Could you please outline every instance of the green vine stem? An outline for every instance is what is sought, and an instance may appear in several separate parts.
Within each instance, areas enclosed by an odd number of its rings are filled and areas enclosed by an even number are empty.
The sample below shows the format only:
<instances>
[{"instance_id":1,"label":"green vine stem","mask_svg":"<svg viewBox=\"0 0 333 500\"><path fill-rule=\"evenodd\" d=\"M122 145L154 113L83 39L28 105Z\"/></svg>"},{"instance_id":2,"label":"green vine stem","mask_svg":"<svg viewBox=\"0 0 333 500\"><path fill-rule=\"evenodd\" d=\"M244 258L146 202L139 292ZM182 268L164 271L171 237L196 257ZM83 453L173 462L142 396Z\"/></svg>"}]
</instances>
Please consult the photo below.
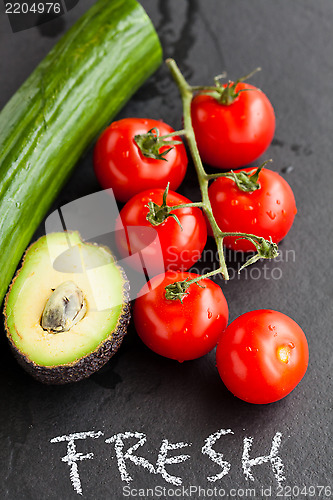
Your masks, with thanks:
<instances>
[{"instance_id":1,"label":"green vine stem","mask_svg":"<svg viewBox=\"0 0 333 500\"><path fill-rule=\"evenodd\" d=\"M192 124L191 113L191 104L193 96L193 90L187 83L176 63L173 59L167 59L166 62L173 77L179 89L181 95L183 107L184 127L186 134L185 136L187 141L197 174L202 198L203 208L207 218L211 226L216 243L219 257L220 267L216 272L221 272L225 279L229 279L228 272L224 257L223 246L223 238L212 211L211 205L208 194L208 182L207 175L204 169L198 149Z\"/></svg>"},{"instance_id":2,"label":"green vine stem","mask_svg":"<svg viewBox=\"0 0 333 500\"><path fill-rule=\"evenodd\" d=\"M195 279L171 284L166 289L166 298L171 299L177 299L181 300L186 293L186 289L193 283L198 283L199 280L221 273L226 281L229 279L228 271L224 256L223 247L223 239L227 236L236 236L247 239L253 243L257 249L257 254L248 260L242 268L252 263L261 258L275 258L278 254L277 244L256 235L244 233L230 233L222 232L216 222L212 209L208 193L208 182L213 178L231 175L234 181L235 174L224 173L211 176L206 173L202 163L196 142L191 117L191 105L194 91L199 87L191 87L186 81L179 69L174 59L167 59L166 63L179 89L182 101L183 109L184 132L197 174L202 198L202 202L198 205L202 207L209 222L216 242L220 266L219 268ZM258 184L258 176L263 165L258 169L250 173L247 177L253 177L254 184ZM200 87L200 90L205 88Z\"/></svg>"}]
</instances>

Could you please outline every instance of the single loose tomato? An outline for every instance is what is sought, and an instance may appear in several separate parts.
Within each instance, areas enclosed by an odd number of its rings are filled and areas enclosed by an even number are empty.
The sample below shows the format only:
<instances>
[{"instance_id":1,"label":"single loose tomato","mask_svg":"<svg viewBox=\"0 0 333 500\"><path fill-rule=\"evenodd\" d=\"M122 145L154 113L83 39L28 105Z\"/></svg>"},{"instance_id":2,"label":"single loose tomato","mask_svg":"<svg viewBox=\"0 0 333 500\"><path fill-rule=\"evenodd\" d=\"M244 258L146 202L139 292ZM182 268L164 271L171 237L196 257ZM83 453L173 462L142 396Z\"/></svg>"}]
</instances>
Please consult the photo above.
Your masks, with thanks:
<instances>
[{"instance_id":1,"label":"single loose tomato","mask_svg":"<svg viewBox=\"0 0 333 500\"><path fill-rule=\"evenodd\" d=\"M140 259L129 259L128 263L138 270L142 270L142 260L150 275L160 273L166 270L187 270L199 259L207 240L207 232L205 220L201 210L196 207L179 208L171 212L178 218L179 224L171 215L158 225L154 225L145 218L149 212L148 203L154 203L161 207L163 203L164 189L154 189L145 191L136 195L124 205L116 222L116 239L118 248L123 258L140 254ZM166 198L166 202L168 207L191 203L189 199L173 191L169 191Z\"/></svg>"},{"instance_id":2,"label":"single loose tomato","mask_svg":"<svg viewBox=\"0 0 333 500\"><path fill-rule=\"evenodd\" d=\"M157 354L180 361L195 359L206 354L214 348L222 332L226 327L228 319L228 308L226 300L220 287L209 279L201 279L199 284L193 283L186 290L187 294L182 297L182 302L178 299L169 301L165 296L165 287L171 283L198 278L198 274L168 271L165 275L156 276L142 288L134 306L134 319L137 332L144 343Z\"/></svg>"},{"instance_id":3,"label":"single loose tomato","mask_svg":"<svg viewBox=\"0 0 333 500\"><path fill-rule=\"evenodd\" d=\"M178 136L168 139L180 141L180 144L170 146L166 144L159 148L159 154L163 153L171 147L170 151L163 157L166 159L158 159L144 156L135 140L135 136L145 134L154 129L158 129L159 137L175 132L172 128L164 122L150 119L132 118L126 118L114 122L103 132L97 141L94 151L94 168L98 181L104 189L112 188L116 199L122 202L126 202L134 195L146 189L153 188L164 188L170 181L170 189L177 190L185 175L188 162L185 147Z\"/></svg>"},{"instance_id":4,"label":"single loose tomato","mask_svg":"<svg viewBox=\"0 0 333 500\"><path fill-rule=\"evenodd\" d=\"M216 354L217 367L222 380L226 386L235 396L250 403L263 404L274 402L284 397L292 391L304 376L308 365L308 346L306 338L302 330L294 320L279 312L271 310L255 310L242 315L232 322L222 334L217 347Z\"/></svg>"},{"instance_id":5,"label":"single loose tomato","mask_svg":"<svg viewBox=\"0 0 333 500\"><path fill-rule=\"evenodd\" d=\"M269 146L273 138L275 130L275 116L273 108L267 96L260 90L252 85L240 81L235 88L236 93L241 91L234 101L229 104L220 104L213 94L199 94L193 98L191 112L193 126L198 147L202 160L213 167L224 169L235 169L246 165L257 159Z\"/></svg>"},{"instance_id":6,"label":"single loose tomato","mask_svg":"<svg viewBox=\"0 0 333 500\"><path fill-rule=\"evenodd\" d=\"M240 232L254 234L268 240L271 236L273 243L279 243L286 235L292 226L297 209L293 192L286 180L277 173L271 170L263 168L259 175L260 188L251 192L241 191L233 180L222 177L215 180L209 188L209 196L216 221L221 230L225 232ZM233 237L226 237L223 242L227 248L248 252L256 249L250 241ZM250 172L254 169L248 168L243 172Z\"/></svg>"}]
</instances>

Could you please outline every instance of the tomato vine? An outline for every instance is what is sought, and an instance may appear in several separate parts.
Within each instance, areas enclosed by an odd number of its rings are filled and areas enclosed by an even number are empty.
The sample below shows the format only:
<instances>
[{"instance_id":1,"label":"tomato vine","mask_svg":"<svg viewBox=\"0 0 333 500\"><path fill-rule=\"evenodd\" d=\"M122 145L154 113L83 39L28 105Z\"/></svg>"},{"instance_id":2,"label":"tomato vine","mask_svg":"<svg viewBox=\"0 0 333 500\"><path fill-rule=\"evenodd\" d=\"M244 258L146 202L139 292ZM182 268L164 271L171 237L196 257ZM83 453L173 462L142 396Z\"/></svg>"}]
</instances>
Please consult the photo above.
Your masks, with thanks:
<instances>
[{"instance_id":1,"label":"tomato vine","mask_svg":"<svg viewBox=\"0 0 333 500\"><path fill-rule=\"evenodd\" d=\"M186 293L187 288L193 283L198 283L201 279L210 277L217 274L221 274L225 280L229 279L228 271L224 255L223 246L223 239L228 236L234 236L251 241L257 249L257 253L247 261L239 270L255 262L260 259L272 259L278 256L278 246L271 240L267 240L257 235L247 233L229 232L223 232L218 226L213 213L208 193L208 187L209 181L216 178L228 176L234 179L241 190L243 185L250 185L252 180L252 186L244 189L250 191L258 188L258 178L260 171L264 164L255 171L248 174L241 172L237 174L233 172L208 175L204 169L198 149L192 124L191 111L191 105L194 93L199 87L192 87L187 82L173 59L167 59L166 63L179 89L182 101L183 109L184 129L182 132L186 139L193 161L197 175L202 198L201 206L210 224L217 247L220 266L214 270L193 280L179 282L176 284L171 284L166 287L166 297L169 299L181 299ZM201 91L206 87L200 87ZM167 215L170 216L170 210ZM239 177L243 175L243 179Z\"/></svg>"}]
</instances>

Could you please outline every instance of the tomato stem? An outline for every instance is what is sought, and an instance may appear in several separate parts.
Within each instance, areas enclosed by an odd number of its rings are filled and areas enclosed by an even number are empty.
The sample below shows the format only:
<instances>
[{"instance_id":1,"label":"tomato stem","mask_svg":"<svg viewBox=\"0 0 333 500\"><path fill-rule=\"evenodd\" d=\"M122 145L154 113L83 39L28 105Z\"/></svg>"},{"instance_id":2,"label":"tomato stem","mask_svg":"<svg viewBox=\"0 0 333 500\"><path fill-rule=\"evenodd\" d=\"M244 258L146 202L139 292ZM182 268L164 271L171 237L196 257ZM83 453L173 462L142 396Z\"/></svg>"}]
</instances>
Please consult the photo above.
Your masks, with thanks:
<instances>
[{"instance_id":1,"label":"tomato stem","mask_svg":"<svg viewBox=\"0 0 333 500\"><path fill-rule=\"evenodd\" d=\"M176 210L178 209L190 207L194 207L203 208L204 206L203 202L195 202L191 203L186 203L170 207L169 208L170 211Z\"/></svg>"},{"instance_id":2,"label":"tomato stem","mask_svg":"<svg viewBox=\"0 0 333 500\"><path fill-rule=\"evenodd\" d=\"M179 136L183 136L186 135L186 130L182 129L182 130L175 131L171 133L160 136L159 135L159 139L165 139L171 137ZM180 141L177 141L177 143L180 143Z\"/></svg>"},{"instance_id":3,"label":"tomato stem","mask_svg":"<svg viewBox=\"0 0 333 500\"><path fill-rule=\"evenodd\" d=\"M272 161L271 159L264 161L257 169L252 170L248 172L243 171L237 172L232 171L228 172L212 174L206 174L207 181L216 179L220 177L228 178L234 181L240 190L246 192L252 192L260 188L259 175L263 167L268 163Z\"/></svg>"},{"instance_id":4,"label":"tomato stem","mask_svg":"<svg viewBox=\"0 0 333 500\"><path fill-rule=\"evenodd\" d=\"M203 279L209 278L217 274L220 274L221 272L221 267L220 267L216 269L198 277L188 281L189 286L190 285L198 282Z\"/></svg>"},{"instance_id":5,"label":"tomato stem","mask_svg":"<svg viewBox=\"0 0 333 500\"><path fill-rule=\"evenodd\" d=\"M187 290L193 283L203 288L206 288L198 283L203 279L205 279L222 272L221 267L219 268L204 275L199 276L191 280L187 279L182 281L176 282L170 284L165 287L165 298L168 300L180 300L183 304L183 298L188 294Z\"/></svg>"},{"instance_id":6,"label":"tomato stem","mask_svg":"<svg viewBox=\"0 0 333 500\"><path fill-rule=\"evenodd\" d=\"M198 207L203 208L204 204L201 202L187 203L174 206L167 206L167 198L169 190L170 183L168 183L163 195L162 205L158 205L156 202L149 201L146 206L149 210L146 216L146 220L153 226L157 226L161 224L169 217L174 218L179 225L182 230L183 229L177 215L171 212L180 209L190 207Z\"/></svg>"},{"instance_id":7,"label":"tomato stem","mask_svg":"<svg viewBox=\"0 0 333 500\"><path fill-rule=\"evenodd\" d=\"M177 140L164 140L170 137L174 137L176 135L184 134L184 130L178 132L174 132L160 137L158 128L154 127L145 134L138 134L134 136L134 140L143 156L154 159L168 161L165 157L173 148L176 145L182 144L182 142ZM167 149L160 153L160 149L165 146L169 146Z\"/></svg>"},{"instance_id":8,"label":"tomato stem","mask_svg":"<svg viewBox=\"0 0 333 500\"><path fill-rule=\"evenodd\" d=\"M238 79L234 82L230 81L223 85L221 85L220 80L227 77L226 72L222 73L214 78L215 86L195 86L191 87L192 92L198 91L202 93L209 93L222 105L228 106L234 102L240 94L242 92L252 91L253 89L246 88L236 91L236 88L239 83L244 81L248 79L252 76L259 71L261 71L260 66L252 71L248 74Z\"/></svg>"}]
</instances>

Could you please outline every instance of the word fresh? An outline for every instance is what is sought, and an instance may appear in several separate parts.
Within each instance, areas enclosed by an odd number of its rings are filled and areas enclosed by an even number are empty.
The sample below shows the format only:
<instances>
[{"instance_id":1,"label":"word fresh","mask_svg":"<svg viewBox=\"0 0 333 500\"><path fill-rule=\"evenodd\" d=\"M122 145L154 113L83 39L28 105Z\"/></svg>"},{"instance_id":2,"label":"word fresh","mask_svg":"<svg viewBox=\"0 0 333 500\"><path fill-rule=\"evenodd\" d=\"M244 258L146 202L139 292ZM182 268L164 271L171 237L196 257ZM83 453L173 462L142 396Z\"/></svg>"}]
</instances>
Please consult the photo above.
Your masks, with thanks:
<instances>
[{"instance_id":1,"label":"word fresh","mask_svg":"<svg viewBox=\"0 0 333 500\"><path fill-rule=\"evenodd\" d=\"M169 452L191 447L191 443L182 442L172 443L167 439L163 439L158 454L156 463L152 463L136 453L139 448L144 446L147 439L146 434L139 432L125 432L116 434L106 439L105 443L114 447L120 477L123 482L130 483L133 479L128 470L129 463L144 469L151 474L160 475L168 483L178 486L183 485L183 478L169 473L167 469L167 465L182 463L192 458L189 454L181 454L169 456ZM279 485L285 480L283 463L278 453L283 435L277 431L272 440L271 448L268 454L250 458L253 441L253 437L245 437L243 441L243 451L241 459L241 467L246 479L254 481L253 467L266 463L270 463L276 480ZM67 442L67 454L60 459L70 467L70 479L75 492L82 495L82 487L78 467L78 462L88 459L93 459L94 455L92 452L85 454L78 452L76 448L76 441L89 438L98 439L105 435L102 431L87 431L54 437L49 442L54 443ZM232 464L225 459L223 454L215 450L214 446L223 436L235 433L230 429L221 429L207 437L201 450L202 454L207 456L212 462L220 466L220 472L214 475L207 476L207 480L212 483L218 481L228 474Z\"/></svg>"}]
</instances>

